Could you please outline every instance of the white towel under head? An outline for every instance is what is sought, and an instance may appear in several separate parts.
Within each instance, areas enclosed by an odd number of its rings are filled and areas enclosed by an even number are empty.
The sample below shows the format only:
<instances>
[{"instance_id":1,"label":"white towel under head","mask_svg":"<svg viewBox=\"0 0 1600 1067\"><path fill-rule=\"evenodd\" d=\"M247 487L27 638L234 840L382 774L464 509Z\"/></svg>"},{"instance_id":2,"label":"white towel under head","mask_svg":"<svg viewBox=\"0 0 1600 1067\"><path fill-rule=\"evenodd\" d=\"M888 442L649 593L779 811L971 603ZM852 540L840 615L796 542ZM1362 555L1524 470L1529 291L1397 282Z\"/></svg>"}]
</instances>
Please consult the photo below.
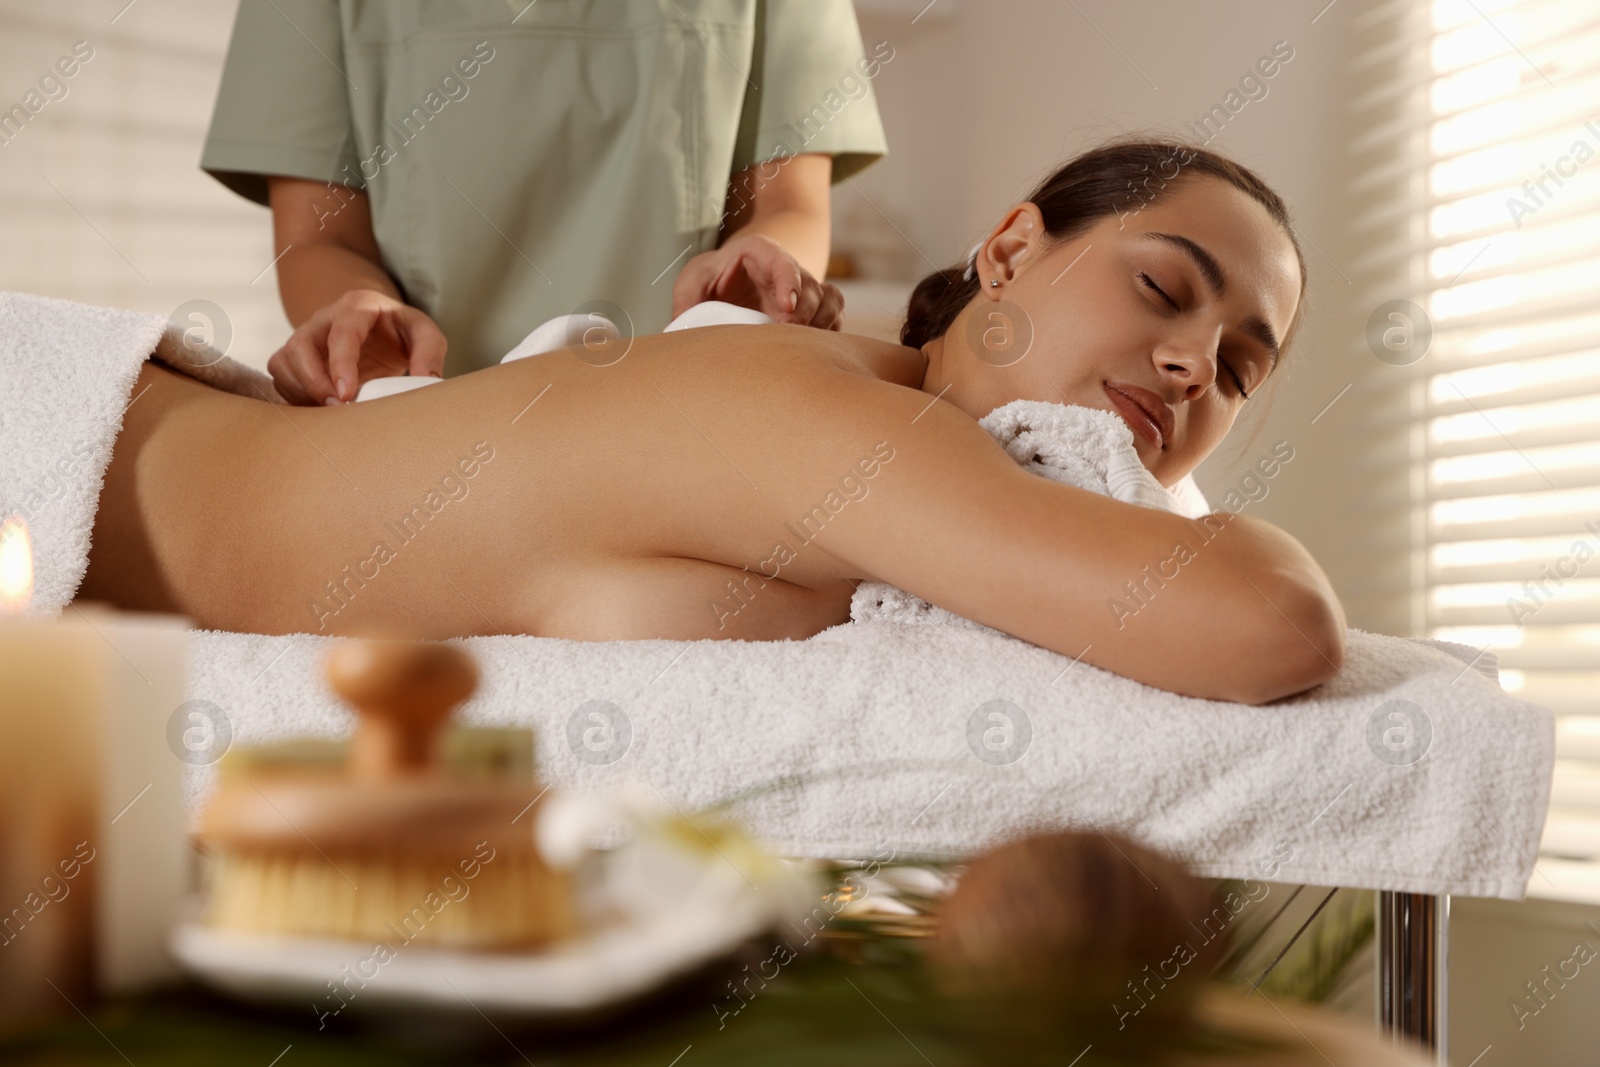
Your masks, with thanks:
<instances>
[{"instance_id":1,"label":"white towel under head","mask_svg":"<svg viewBox=\"0 0 1600 1067\"><path fill-rule=\"evenodd\" d=\"M1100 409L1034 400L1017 400L996 408L978 421L1022 467L1056 481L1100 492L1119 500L1198 518L1210 510L1204 496L1188 477L1172 489L1165 488L1139 460L1131 430L1118 414Z\"/></svg>"}]
</instances>

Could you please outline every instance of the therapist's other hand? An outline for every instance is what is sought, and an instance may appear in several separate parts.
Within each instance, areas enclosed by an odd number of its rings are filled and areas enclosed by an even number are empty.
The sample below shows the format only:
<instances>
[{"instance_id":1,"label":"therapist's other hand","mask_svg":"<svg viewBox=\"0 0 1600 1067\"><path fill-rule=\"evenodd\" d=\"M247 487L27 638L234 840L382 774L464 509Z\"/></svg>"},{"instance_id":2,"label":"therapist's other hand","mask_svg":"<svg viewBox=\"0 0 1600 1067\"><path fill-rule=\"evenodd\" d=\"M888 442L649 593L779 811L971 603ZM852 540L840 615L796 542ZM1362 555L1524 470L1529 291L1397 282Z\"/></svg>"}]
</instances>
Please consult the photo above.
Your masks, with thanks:
<instances>
[{"instance_id":1,"label":"therapist's other hand","mask_svg":"<svg viewBox=\"0 0 1600 1067\"><path fill-rule=\"evenodd\" d=\"M673 287L673 318L697 303L716 299L760 311L777 321L835 330L841 329L844 298L837 286L816 280L780 243L762 234L742 234L729 238L720 248L695 256L684 266Z\"/></svg>"},{"instance_id":2,"label":"therapist's other hand","mask_svg":"<svg viewBox=\"0 0 1600 1067\"><path fill-rule=\"evenodd\" d=\"M425 313L386 294L368 289L353 289L310 316L266 363L279 394L293 404L316 405L353 401L363 382L375 378L400 375L408 370L411 375L441 377L448 343L438 325Z\"/></svg>"}]
</instances>

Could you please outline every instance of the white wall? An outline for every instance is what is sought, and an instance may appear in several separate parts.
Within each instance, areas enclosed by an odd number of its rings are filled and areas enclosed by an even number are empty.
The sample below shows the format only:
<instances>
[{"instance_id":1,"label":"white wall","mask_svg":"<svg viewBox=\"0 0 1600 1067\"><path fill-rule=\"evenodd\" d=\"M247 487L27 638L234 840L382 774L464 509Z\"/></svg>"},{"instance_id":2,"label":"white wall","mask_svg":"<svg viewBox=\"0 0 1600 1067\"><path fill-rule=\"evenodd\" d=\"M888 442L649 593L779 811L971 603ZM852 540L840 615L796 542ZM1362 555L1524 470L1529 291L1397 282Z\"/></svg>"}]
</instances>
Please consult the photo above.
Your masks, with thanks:
<instances>
[{"instance_id":1,"label":"white wall","mask_svg":"<svg viewBox=\"0 0 1600 1067\"><path fill-rule=\"evenodd\" d=\"M914 26L896 7L860 0L857 9L865 41L889 40L897 53L875 81L892 153L857 179L863 193L903 210L895 221L937 263L956 258L1039 178L1093 140L1127 131L1182 132L1185 124L1215 103L1280 38L1295 46L1295 56L1268 85L1269 94L1245 106L1211 146L1259 170L1299 209L1305 227L1325 223L1339 190L1325 163L1339 154L1339 146L1320 134L1338 104L1326 90L1339 75L1344 41L1337 5L1310 27L1317 5L1267 0L1212 0L1131 5L1109 0L939 0Z\"/></svg>"},{"instance_id":2,"label":"white wall","mask_svg":"<svg viewBox=\"0 0 1600 1067\"><path fill-rule=\"evenodd\" d=\"M1556 901L1534 900L1519 903L1485 900L1462 900L1452 903L1451 994L1452 1062L1465 1065L1482 1053L1478 1066L1591 1064L1597 1060L1596 1019L1600 1017L1600 908ZM1537 996L1528 991L1529 982L1536 986Z\"/></svg>"},{"instance_id":3,"label":"white wall","mask_svg":"<svg viewBox=\"0 0 1600 1067\"><path fill-rule=\"evenodd\" d=\"M98 0L49 5L0 0L0 109L10 110L77 41L86 41L94 54L66 84L66 95L45 105L19 132L0 142L0 289L22 290L97 304L170 314L190 301L203 300L218 308L233 336L230 354L261 366L289 329L277 301L272 248L268 212L234 195L198 169L199 148L209 117L235 5L195 0ZM186 321L209 330L199 318Z\"/></svg>"}]
</instances>

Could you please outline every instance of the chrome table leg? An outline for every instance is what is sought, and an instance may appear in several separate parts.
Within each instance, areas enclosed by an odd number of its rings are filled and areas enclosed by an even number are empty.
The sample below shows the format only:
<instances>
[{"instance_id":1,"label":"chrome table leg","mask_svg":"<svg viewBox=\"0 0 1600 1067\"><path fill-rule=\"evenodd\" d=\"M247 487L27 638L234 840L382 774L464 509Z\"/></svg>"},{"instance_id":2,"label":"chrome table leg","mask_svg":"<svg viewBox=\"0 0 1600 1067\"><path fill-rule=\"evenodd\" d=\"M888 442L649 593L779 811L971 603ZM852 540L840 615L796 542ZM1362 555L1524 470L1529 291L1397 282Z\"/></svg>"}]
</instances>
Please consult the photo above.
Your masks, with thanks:
<instances>
[{"instance_id":1,"label":"chrome table leg","mask_svg":"<svg viewBox=\"0 0 1600 1067\"><path fill-rule=\"evenodd\" d=\"M1445 1063L1447 1036L1447 938L1449 896L1382 891L1377 898L1378 993L1380 1022L1385 1031L1417 1041L1436 1052L1440 1064Z\"/></svg>"}]
</instances>

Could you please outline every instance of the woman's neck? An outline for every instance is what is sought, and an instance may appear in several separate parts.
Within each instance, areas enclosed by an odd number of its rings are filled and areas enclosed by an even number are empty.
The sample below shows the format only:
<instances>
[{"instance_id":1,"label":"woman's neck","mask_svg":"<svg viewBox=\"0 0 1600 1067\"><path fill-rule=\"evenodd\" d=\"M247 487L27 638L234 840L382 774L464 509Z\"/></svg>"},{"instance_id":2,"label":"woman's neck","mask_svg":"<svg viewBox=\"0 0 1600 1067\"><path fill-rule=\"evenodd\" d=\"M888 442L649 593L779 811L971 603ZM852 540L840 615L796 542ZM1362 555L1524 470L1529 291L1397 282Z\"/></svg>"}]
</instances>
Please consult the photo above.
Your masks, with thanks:
<instances>
[{"instance_id":1,"label":"woman's neck","mask_svg":"<svg viewBox=\"0 0 1600 1067\"><path fill-rule=\"evenodd\" d=\"M947 385L943 372L943 358L944 338L941 336L928 341L921 347L920 352L924 360L924 373L920 390L938 395Z\"/></svg>"}]
</instances>

